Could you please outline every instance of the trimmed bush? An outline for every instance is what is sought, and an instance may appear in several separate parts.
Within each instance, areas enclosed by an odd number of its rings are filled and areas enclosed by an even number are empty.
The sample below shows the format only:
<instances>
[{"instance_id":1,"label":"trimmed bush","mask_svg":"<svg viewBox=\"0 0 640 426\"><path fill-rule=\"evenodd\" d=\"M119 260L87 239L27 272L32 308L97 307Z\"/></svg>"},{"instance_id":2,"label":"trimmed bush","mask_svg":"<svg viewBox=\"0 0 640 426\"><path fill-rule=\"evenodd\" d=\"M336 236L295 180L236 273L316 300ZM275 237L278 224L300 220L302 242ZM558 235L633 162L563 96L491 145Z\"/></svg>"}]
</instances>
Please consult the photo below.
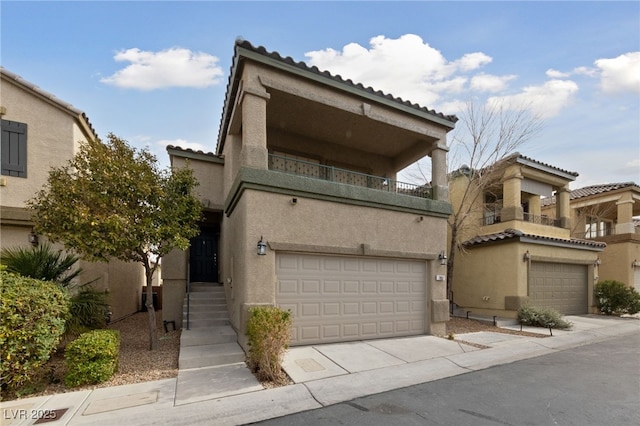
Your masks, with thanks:
<instances>
[{"instance_id":1,"label":"trimmed bush","mask_svg":"<svg viewBox=\"0 0 640 426\"><path fill-rule=\"evenodd\" d=\"M2 270L0 276L1 301L0 306L0 340L1 370L0 381L3 391L16 392L32 381L37 375L41 366L47 361L59 342L64 332L69 310L69 303L67 294L55 284L13 274Z\"/></svg>"},{"instance_id":2,"label":"trimmed bush","mask_svg":"<svg viewBox=\"0 0 640 426\"><path fill-rule=\"evenodd\" d=\"M540 327L562 329L570 329L573 325L571 322L564 320L559 312L550 308L542 308L530 306L523 306L518 311L518 319L522 325L535 326Z\"/></svg>"},{"instance_id":3,"label":"trimmed bush","mask_svg":"<svg viewBox=\"0 0 640 426\"><path fill-rule=\"evenodd\" d=\"M624 314L634 314L640 311L640 294L634 288L626 286L624 283L613 280L608 280L597 283L595 287L595 295L597 306L600 312L609 315L615 314L619 315Z\"/></svg>"},{"instance_id":4,"label":"trimmed bush","mask_svg":"<svg viewBox=\"0 0 640 426\"><path fill-rule=\"evenodd\" d=\"M69 387L75 387L86 384L96 384L101 383L110 379L116 371L118 363L120 336L118 330L94 330L82 334L75 340L68 345L65 351L65 355L67 370L65 377L65 384Z\"/></svg>"},{"instance_id":5,"label":"trimmed bush","mask_svg":"<svg viewBox=\"0 0 640 426\"><path fill-rule=\"evenodd\" d=\"M282 358L290 340L290 330L292 322L291 313L274 306L261 306L250 308L247 329L248 342L250 346L247 363L249 367L256 375L259 380L282 384L286 384L286 375L281 367Z\"/></svg>"}]
</instances>

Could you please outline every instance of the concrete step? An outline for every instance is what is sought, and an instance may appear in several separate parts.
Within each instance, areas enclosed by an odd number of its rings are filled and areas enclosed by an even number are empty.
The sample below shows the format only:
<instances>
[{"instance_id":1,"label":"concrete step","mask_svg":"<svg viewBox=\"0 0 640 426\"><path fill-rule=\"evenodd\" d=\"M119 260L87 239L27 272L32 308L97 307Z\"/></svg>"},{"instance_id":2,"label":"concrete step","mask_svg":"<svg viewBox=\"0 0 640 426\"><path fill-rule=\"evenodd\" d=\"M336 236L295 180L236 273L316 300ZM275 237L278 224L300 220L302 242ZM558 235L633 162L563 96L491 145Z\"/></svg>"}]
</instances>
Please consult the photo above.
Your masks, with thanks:
<instances>
[{"instance_id":1,"label":"concrete step","mask_svg":"<svg viewBox=\"0 0 640 426\"><path fill-rule=\"evenodd\" d=\"M180 348L179 365L180 370L186 369L206 367L236 363L245 361L245 354L241 347L236 343L221 343L219 344L196 346L188 346Z\"/></svg>"},{"instance_id":2,"label":"concrete step","mask_svg":"<svg viewBox=\"0 0 640 426\"><path fill-rule=\"evenodd\" d=\"M210 304L206 304L202 303L203 304L191 304L189 308L189 309L191 313L198 312L227 312L226 305L225 304L225 309L213 309ZM183 310L186 314L187 308L187 307L184 303Z\"/></svg>"},{"instance_id":3,"label":"concrete step","mask_svg":"<svg viewBox=\"0 0 640 426\"><path fill-rule=\"evenodd\" d=\"M186 330L186 328L182 329L181 334L180 347L209 345L223 343L231 343L237 341L237 335L231 326L227 325L225 326L221 326L205 328L198 328Z\"/></svg>"},{"instance_id":4,"label":"concrete step","mask_svg":"<svg viewBox=\"0 0 640 426\"><path fill-rule=\"evenodd\" d=\"M220 285L206 284L190 284L189 288L191 292L224 292L224 287Z\"/></svg>"},{"instance_id":5,"label":"concrete step","mask_svg":"<svg viewBox=\"0 0 640 426\"><path fill-rule=\"evenodd\" d=\"M194 328L214 327L217 326L225 326L230 325L230 319L195 319L191 318L189 322L189 327L193 329ZM186 322L186 319L182 320Z\"/></svg>"},{"instance_id":6,"label":"concrete step","mask_svg":"<svg viewBox=\"0 0 640 426\"><path fill-rule=\"evenodd\" d=\"M226 300L224 293L202 292L191 292L188 298L192 301L197 300ZM185 296L185 301L187 298L187 296Z\"/></svg>"},{"instance_id":7,"label":"concrete step","mask_svg":"<svg viewBox=\"0 0 640 426\"><path fill-rule=\"evenodd\" d=\"M190 315L190 319L227 319L229 318L227 310L222 311L200 310L191 310ZM183 320L186 320L187 316L186 310L183 315Z\"/></svg>"}]
</instances>

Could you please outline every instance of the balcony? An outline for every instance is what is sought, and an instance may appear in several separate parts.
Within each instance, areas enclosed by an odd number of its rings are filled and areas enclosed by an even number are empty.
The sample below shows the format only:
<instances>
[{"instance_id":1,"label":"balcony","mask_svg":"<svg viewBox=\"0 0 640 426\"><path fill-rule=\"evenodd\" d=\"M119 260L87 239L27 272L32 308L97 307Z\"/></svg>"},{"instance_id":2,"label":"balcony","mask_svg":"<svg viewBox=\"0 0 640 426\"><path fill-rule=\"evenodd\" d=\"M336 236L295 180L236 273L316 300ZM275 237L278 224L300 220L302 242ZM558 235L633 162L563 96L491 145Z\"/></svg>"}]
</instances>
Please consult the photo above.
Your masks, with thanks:
<instances>
[{"instance_id":1,"label":"balcony","mask_svg":"<svg viewBox=\"0 0 640 426\"><path fill-rule=\"evenodd\" d=\"M522 221L526 222L549 226L561 228L561 220L551 218L547 216L540 216L524 212ZM501 223L501 215L497 212L487 212L482 220L482 226L486 226Z\"/></svg>"},{"instance_id":2,"label":"balcony","mask_svg":"<svg viewBox=\"0 0 640 426\"><path fill-rule=\"evenodd\" d=\"M269 154L269 170L320 180L334 182L347 185L361 187L408 196L428 199L432 198L431 188L424 185L419 185L402 182L392 179L383 177L375 176L308 161L273 154Z\"/></svg>"}]
</instances>

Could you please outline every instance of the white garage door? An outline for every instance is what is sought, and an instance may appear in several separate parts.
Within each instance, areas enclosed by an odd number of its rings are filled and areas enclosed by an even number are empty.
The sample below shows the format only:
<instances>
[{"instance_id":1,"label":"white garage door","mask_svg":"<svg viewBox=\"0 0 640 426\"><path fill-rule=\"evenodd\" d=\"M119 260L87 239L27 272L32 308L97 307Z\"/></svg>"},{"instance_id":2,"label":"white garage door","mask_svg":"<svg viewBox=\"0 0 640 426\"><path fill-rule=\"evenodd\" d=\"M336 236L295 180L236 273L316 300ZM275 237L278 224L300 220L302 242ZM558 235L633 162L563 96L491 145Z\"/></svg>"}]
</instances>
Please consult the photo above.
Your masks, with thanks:
<instances>
[{"instance_id":1,"label":"white garage door","mask_svg":"<svg viewBox=\"0 0 640 426\"><path fill-rule=\"evenodd\" d=\"M539 307L553 308L563 314L568 315L586 314L588 310L588 296L587 266L582 265L540 262L531 262L531 277L529 295L531 305Z\"/></svg>"},{"instance_id":2,"label":"white garage door","mask_svg":"<svg viewBox=\"0 0 640 426\"><path fill-rule=\"evenodd\" d=\"M425 330L426 262L285 253L277 253L277 305L284 309L290 309L293 315L292 345L334 342L423 334Z\"/></svg>"}]
</instances>

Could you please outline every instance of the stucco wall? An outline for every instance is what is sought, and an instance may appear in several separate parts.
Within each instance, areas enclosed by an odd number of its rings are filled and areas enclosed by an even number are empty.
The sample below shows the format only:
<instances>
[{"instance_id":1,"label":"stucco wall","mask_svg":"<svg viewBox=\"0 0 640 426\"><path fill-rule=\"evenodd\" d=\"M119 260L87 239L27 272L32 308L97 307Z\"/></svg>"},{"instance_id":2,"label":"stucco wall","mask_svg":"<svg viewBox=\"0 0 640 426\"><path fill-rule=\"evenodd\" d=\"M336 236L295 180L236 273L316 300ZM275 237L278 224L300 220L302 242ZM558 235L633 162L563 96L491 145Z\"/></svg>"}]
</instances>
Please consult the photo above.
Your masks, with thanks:
<instances>
[{"instance_id":1,"label":"stucco wall","mask_svg":"<svg viewBox=\"0 0 640 426\"><path fill-rule=\"evenodd\" d=\"M1 106L7 109L2 119L27 123L27 178L2 176L6 181L6 185L0 187L0 200L3 208L24 208L27 202L46 182L51 168L64 166L73 156L82 142L86 142L89 137L80 125L75 114L52 101L43 99L30 91L2 78L1 83ZM138 264L130 264L118 261L113 261L108 264L81 262L84 272L79 278L79 284L98 279L95 287L108 290L114 320L138 311L140 293L139 288L144 282L144 275L142 266ZM8 224L2 219L0 243L2 247L29 246L27 238L32 226L28 212L20 212L17 223Z\"/></svg>"},{"instance_id":2,"label":"stucco wall","mask_svg":"<svg viewBox=\"0 0 640 426\"><path fill-rule=\"evenodd\" d=\"M1 119L27 123L27 178L8 176L3 176L6 180L6 186L0 187L0 194L3 206L20 207L39 190L46 181L51 167L59 167L66 163L74 154L74 142L77 137L86 142L86 137L80 130L74 118L60 109L2 79L1 84L2 99L1 103L6 109L6 113Z\"/></svg>"},{"instance_id":3,"label":"stucco wall","mask_svg":"<svg viewBox=\"0 0 640 426\"><path fill-rule=\"evenodd\" d=\"M188 166L193 170L194 176L199 183L195 190L195 192L203 204L204 208L208 209L221 210L224 204L223 185L224 163L220 162L206 161L201 161L197 159L178 157L173 157L172 161L173 167L180 168Z\"/></svg>"},{"instance_id":4,"label":"stucco wall","mask_svg":"<svg viewBox=\"0 0 640 426\"><path fill-rule=\"evenodd\" d=\"M640 261L640 236L631 239L631 234L627 234L606 239L607 243L606 249L599 256L601 260L601 264L598 268L599 281L610 280L614 280L622 282L628 286L634 287L634 268L631 266L634 260ZM616 237L625 237L623 238L614 238ZM614 241L617 239L621 241Z\"/></svg>"},{"instance_id":5,"label":"stucco wall","mask_svg":"<svg viewBox=\"0 0 640 426\"><path fill-rule=\"evenodd\" d=\"M353 254L366 245L364 253L388 257L409 257L413 255L430 255L433 260L445 247L446 224L445 219L425 216L420 221L420 216L414 214L298 197L296 205L291 203L292 196L251 190L245 190L233 213L223 224L223 247L225 259L222 272L232 307L230 312L234 327L238 329L241 343L243 344L245 315L247 307L254 304L274 304L276 291L276 249L313 251L314 247L326 253L343 254ZM432 288L431 298L444 299L444 281L435 282L434 277L427 277ZM255 249L261 237L270 245L266 256L258 256ZM445 273L444 266L431 262L438 267L428 268L433 275Z\"/></svg>"},{"instance_id":6,"label":"stucco wall","mask_svg":"<svg viewBox=\"0 0 640 426\"><path fill-rule=\"evenodd\" d=\"M474 313L496 315L515 319L516 310L506 310L505 303L505 297L517 297L524 298L528 296L528 263L523 260L527 250L532 261L584 264L588 266L589 274L588 284L589 306L593 305L594 261L601 254L594 251L538 244L521 243L515 240L510 242L480 246L470 248L464 253L458 253L455 261L453 289L454 294L453 301L460 307L472 309Z\"/></svg>"}]
</instances>

